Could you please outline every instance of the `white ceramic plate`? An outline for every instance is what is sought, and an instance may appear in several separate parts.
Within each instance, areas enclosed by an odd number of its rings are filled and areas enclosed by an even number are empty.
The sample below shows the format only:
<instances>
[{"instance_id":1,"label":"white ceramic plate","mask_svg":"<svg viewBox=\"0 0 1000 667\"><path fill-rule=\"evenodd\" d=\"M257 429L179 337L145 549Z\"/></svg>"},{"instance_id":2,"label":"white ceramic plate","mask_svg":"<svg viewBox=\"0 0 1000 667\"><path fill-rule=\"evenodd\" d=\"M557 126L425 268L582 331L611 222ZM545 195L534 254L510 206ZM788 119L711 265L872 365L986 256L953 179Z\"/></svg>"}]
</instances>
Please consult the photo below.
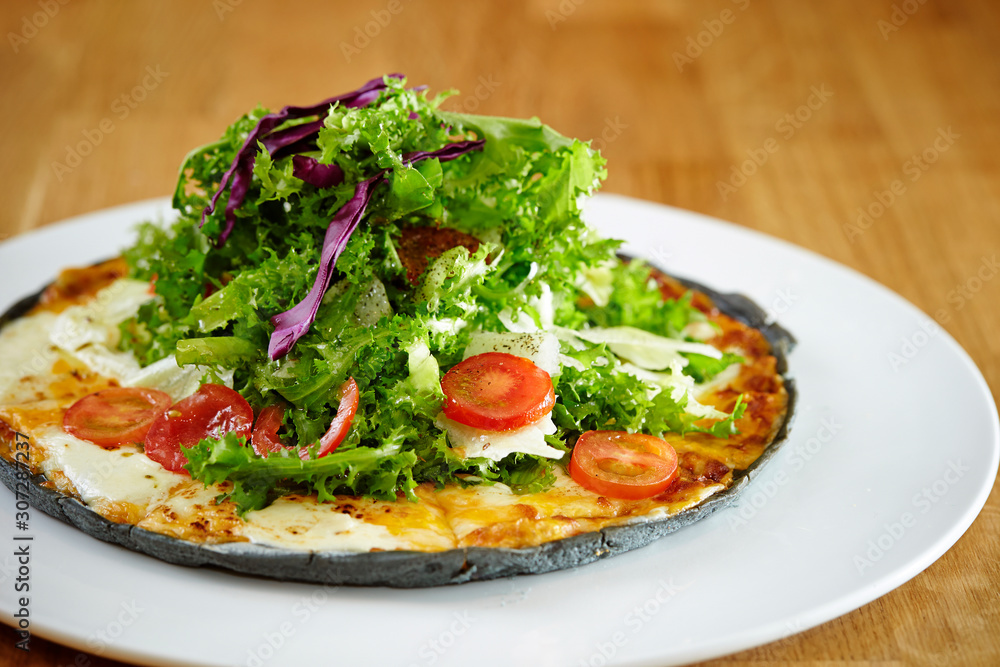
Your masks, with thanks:
<instances>
[{"instance_id":1,"label":"white ceramic plate","mask_svg":"<svg viewBox=\"0 0 1000 667\"><path fill-rule=\"evenodd\" d=\"M626 251L646 257L670 271L724 291L740 291L770 310L800 341L789 361L801 395L791 439L735 505L643 549L574 570L443 588L415 590L332 588L276 582L171 565L98 541L34 510L31 515L31 630L40 636L110 657L147 664L244 665L382 664L391 665L668 665L710 658L779 639L842 615L892 590L923 570L955 543L982 508L995 478L1000 448L997 412L984 379L964 351L926 316L886 288L826 259L772 238L692 213L614 196L599 196L590 206L589 217L604 233L629 239ZM0 308L50 282L59 268L106 258L128 243L134 222L166 215L166 201L156 200L93 213L0 244ZM3 621L12 623L14 559L7 555L0 571ZM13 552L14 498L5 488L0 494L0 515L6 554Z\"/></svg>"}]
</instances>

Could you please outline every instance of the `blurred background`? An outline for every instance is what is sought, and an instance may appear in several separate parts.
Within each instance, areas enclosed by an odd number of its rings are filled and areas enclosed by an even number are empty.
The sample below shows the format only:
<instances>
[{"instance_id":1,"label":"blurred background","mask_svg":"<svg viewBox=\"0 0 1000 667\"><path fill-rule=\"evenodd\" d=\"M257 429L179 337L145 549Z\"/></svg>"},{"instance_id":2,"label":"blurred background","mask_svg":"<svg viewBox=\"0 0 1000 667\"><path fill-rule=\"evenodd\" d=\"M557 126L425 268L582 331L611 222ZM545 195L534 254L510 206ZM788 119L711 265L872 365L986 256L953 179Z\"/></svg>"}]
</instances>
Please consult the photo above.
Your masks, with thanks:
<instances>
[{"instance_id":1,"label":"blurred background","mask_svg":"<svg viewBox=\"0 0 1000 667\"><path fill-rule=\"evenodd\" d=\"M177 166L190 148L216 139L233 119L255 105L311 104L387 72L400 72L435 91L456 88L449 108L508 116L538 116L564 134L592 140L608 159L607 191L695 210L773 235L848 265L895 290L931 315L945 310L944 326L974 358L997 398L1000 388L1000 280L994 281L1000 235L1000 4L992 0L771 0L482 0L466 3L437 0L383 0L347 2L4 0L0 12L4 44L0 46L0 236L7 238L87 211L172 193ZM995 491L977 522L949 553L914 580L854 613L779 642L718 661L722 664L854 664L997 664L1000 608L995 591L1000 580L1000 499ZM30 655L15 650L12 630L0 630L0 663L14 665L111 665L116 663L35 639Z\"/></svg>"}]
</instances>

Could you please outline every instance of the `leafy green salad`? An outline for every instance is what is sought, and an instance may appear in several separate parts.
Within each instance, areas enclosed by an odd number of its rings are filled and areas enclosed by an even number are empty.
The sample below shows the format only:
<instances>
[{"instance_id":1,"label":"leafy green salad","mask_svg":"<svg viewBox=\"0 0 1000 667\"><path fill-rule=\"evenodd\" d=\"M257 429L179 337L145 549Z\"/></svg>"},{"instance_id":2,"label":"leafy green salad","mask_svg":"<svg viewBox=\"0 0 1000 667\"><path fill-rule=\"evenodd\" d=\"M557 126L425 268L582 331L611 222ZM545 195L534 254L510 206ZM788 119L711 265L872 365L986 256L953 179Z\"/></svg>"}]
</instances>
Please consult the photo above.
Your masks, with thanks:
<instances>
[{"instance_id":1,"label":"leafy green salad","mask_svg":"<svg viewBox=\"0 0 1000 667\"><path fill-rule=\"evenodd\" d=\"M601 239L581 218L581 204L605 179L605 160L585 142L565 137L538 121L463 114L441 109L449 93L432 95L395 74L311 107L288 107L275 114L259 107L236 121L218 141L192 151L183 162L172 203L179 216L171 225L143 224L137 244L125 253L132 277L154 283L155 297L122 325L121 346L145 366L173 355L180 366L205 366L205 382L230 384L258 414L269 406L282 405L276 435L288 449L263 456L234 432L183 449L190 475L207 483L228 481L227 494L244 511L260 508L287 492L315 492L321 500L340 494L390 499L414 496L416 484L504 484L520 494L549 488L580 433L609 428L654 435L704 431L723 437L733 432L742 404L728 415L696 402L698 388L740 358L705 344L691 333L710 325L689 299L664 300L646 264L618 259L619 241ZM548 370L556 399L538 443L500 453L464 445L442 417L442 375L474 350L548 349L545 361L523 354ZM339 411L345 383L353 378L358 394L356 414L336 450L319 455L318 443ZM476 240L423 253L403 243L415 230ZM407 274L416 252L420 275Z\"/></svg>"}]
</instances>

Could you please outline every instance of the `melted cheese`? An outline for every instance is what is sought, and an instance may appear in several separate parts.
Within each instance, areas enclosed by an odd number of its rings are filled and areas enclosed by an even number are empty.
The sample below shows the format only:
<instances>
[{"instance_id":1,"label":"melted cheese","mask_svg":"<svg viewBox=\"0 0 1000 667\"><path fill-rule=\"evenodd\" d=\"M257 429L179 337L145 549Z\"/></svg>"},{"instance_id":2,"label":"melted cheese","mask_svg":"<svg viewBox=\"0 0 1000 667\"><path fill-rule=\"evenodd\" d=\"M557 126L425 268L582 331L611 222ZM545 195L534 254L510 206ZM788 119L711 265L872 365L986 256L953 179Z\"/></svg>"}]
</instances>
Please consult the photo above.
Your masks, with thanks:
<instances>
[{"instance_id":1,"label":"melted cheese","mask_svg":"<svg viewBox=\"0 0 1000 667\"><path fill-rule=\"evenodd\" d=\"M503 484L478 487L447 487L437 494L438 501L445 510L460 545L508 546L511 538L518 540L532 539L525 534L526 525L543 525L542 535L550 535L545 539L555 539L615 524L647 521L674 515L725 488L722 483L683 484L657 498L632 501L604 497L582 488L560 469L555 468L556 481L552 488L543 492L519 495Z\"/></svg>"},{"instance_id":2,"label":"melted cheese","mask_svg":"<svg viewBox=\"0 0 1000 667\"><path fill-rule=\"evenodd\" d=\"M220 543L247 540L243 533L245 524L239 516L234 505L230 502L216 503L215 498L225 490L220 486L205 486L183 475L175 474L177 484L169 496L158 503L151 504L135 524L142 528L188 541L203 543Z\"/></svg>"},{"instance_id":3,"label":"melted cheese","mask_svg":"<svg viewBox=\"0 0 1000 667\"><path fill-rule=\"evenodd\" d=\"M446 417L442 413L435 419L435 426L446 431L448 440L453 450L464 458L482 457L496 462L513 453L522 453L556 459L561 458L565 453L550 446L545 442L545 435L552 435L557 431L549 413L533 424L515 430L499 432L484 430L458 423Z\"/></svg>"},{"instance_id":4,"label":"melted cheese","mask_svg":"<svg viewBox=\"0 0 1000 667\"><path fill-rule=\"evenodd\" d=\"M330 505L320 504L312 498L290 500L286 498L280 498L271 505L261 510L248 513L246 517L247 524L243 533L254 542L274 546L299 549L349 551L366 551L375 548L390 550L407 548L408 542L392 534L386 527L367 523L341 511L331 511Z\"/></svg>"},{"instance_id":5,"label":"melted cheese","mask_svg":"<svg viewBox=\"0 0 1000 667\"><path fill-rule=\"evenodd\" d=\"M48 342L48 332L56 318L53 313L43 312L11 322L0 333L0 405L11 405L44 398L53 379L51 368L60 355L58 350Z\"/></svg>"},{"instance_id":6,"label":"melted cheese","mask_svg":"<svg viewBox=\"0 0 1000 667\"><path fill-rule=\"evenodd\" d=\"M105 449L67 434L59 424L34 429L32 436L34 441L44 452L45 459L41 466L44 472L61 471L75 487L81 499L86 503L91 503L98 499L111 499L132 504L140 507L164 499L178 482L178 476L149 459L136 446L126 446L113 450Z\"/></svg>"},{"instance_id":7,"label":"melted cheese","mask_svg":"<svg viewBox=\"0 0 1000 667\"><path fill-rule=\"evenodd\" d=\"M89 303L67 307L53 322L49 331L49 340L56 346L76 358L95 372L123 381L141 370L133 355L115 350L120 338L119 324L135 314L140 306L152 297L147 283L128 279L120 279L98 292Z\"/></svg>"},{"instance_id":8,"label":"melted cheese","mask_svg":"<svg viewBox=\"0 0 1000 667\"><path fill-rule=\"evenodd\" d=\"M331 502L319 503L314 496L291 495L277 500L270 506L247 514L242 534L255 543L301 550L316 550L346 552L360 552L374 549L391 550L405 549L431 552L455 548L456 541L442 509L437 502L435 489L430 485L421 485L415 489L419 502L411 502L402 497L394 502L342 496Z\"/></svg>"}]
</instances>

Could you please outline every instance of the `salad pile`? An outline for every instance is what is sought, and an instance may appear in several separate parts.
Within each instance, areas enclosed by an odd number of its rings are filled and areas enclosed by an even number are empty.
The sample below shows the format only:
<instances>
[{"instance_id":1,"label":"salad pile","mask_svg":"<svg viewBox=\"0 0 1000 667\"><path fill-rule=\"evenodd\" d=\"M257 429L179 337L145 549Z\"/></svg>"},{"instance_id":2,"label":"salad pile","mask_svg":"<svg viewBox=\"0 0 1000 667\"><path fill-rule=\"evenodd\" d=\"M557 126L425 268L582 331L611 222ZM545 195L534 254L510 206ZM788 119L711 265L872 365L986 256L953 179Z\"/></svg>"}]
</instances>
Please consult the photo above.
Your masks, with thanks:
<instances>
[{"instance_id":1,"label":"salad pile","mask_svg":"<svg viewBox=\"0 0 1000 667\"><path fill-rule=\"evenodd\" d=\"M702 431L726 437L743 408L726 415L696 401L698 386L741 359L698 341L691 334L706 318L685 298L664 301L645 264L616 257L619 242L600 238L581 220L581 202L598 188L606 173L604 159L586 143L562 136L541 122L447 112L440 107L448 94L432 95L391 74L313 107L288 107L274 114L260 107L236 121L220 139L187 155L172 202L179 218L168 228L148 222L125 255L132 277L151 282L156 295L121 325L121 349L132 352L144 367L172 355L179 366L205 368L205 387L229 386L251 406L240 427L182 448L178 465L205 483L229 481L226 494L245 513L292 491L316 493L321 501L339 493L389 499L413 495L416 484L505 484L520 494L549 488L581 434L608 429L650 435ZM499 420L462 417L462 374L500 373L513 357L540 371L546 397L536 400L527 384L527 407L499 400L484 407ZM491 434L509 436L506 447L490 446Z\"/></svg>"}]
</instances>

